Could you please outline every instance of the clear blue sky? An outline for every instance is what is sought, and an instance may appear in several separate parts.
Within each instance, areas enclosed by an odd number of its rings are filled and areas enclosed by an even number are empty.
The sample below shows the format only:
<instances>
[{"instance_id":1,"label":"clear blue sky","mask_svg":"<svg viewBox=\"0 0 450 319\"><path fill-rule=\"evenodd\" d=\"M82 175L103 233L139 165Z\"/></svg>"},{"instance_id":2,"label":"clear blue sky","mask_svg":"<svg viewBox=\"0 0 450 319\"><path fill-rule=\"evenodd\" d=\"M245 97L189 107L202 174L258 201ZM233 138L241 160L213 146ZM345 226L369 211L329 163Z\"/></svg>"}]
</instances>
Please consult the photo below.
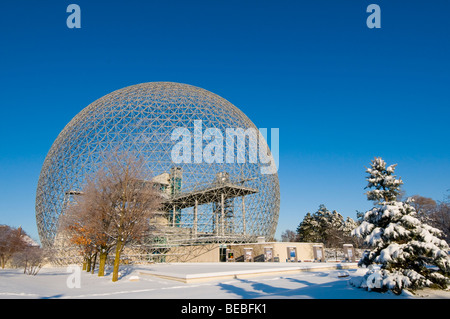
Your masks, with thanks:
<instances>
[{"instance_id":1,"label":"clear blue sky","mask_svg":"<svg viewBox=\"0 0 450 319\"><path fill-rule=\"evenodd\" d=\"M0 224L20 225L37 240L34 203L36 187L42 163L54 140L65 125L88 104L108 93L132 84L156 81L171 81L192 84L216 93L240 108L259 128L280 128L280 164L281 208L277 237L286 229L295 229L306 213L315 211L321 203L355 219L357 210L368 210L371 206L364 196L365 168L374 156L382 156L389 164L398 163L397 174L403 178L407 195L420 194L441 201L450 185L449 110L450 104L450 1L353 0L277 1L252 0L174 1L13 0L0 2ZM68 29L66 8L71 2L81 6L81 29ZM381 29L368 29L366 8L372 2L381 7Z\"/></svg>"}]
</instances>

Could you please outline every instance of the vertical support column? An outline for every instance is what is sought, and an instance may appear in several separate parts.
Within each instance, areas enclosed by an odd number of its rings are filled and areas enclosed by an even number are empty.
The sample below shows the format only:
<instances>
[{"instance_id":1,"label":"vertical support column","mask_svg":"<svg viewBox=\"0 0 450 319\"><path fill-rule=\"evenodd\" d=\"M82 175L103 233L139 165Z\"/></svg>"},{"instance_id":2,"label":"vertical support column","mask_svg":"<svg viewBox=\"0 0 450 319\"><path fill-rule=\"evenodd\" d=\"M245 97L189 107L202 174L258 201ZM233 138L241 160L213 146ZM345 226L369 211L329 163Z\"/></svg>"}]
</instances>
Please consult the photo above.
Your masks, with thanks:
<instances>
[{"instance_id":1,"label":"vertical support column","mask_svg":"<svg viewBox=\"0 0 450 319\"><path fill-rule=\"evenodd\" d=\"M173 212L172 216L173 214L172 219L172 226L175 227L176 211L176 207L177 206L173 205Z\"/></svg>"},{"instance_id":2,"label":"vertical support column","mask_svg":"<svg viewBox=\"0 0 450 319\"><path fill-rule=\"evenodd\" d=\"M224 233L224 226L225 222L224 213L224 203L225 205L224 200L225 194L223 193L221 193L221 234L223 237Z\"/></svg>"},{"instance_id":3,"label":"vertical support column","mask_svg":"<svg viewBox=\"0 0 450 319\"><path fill-rule=\"evenodd\" d=\"M197 237L197 231L198 215L198 201L199 200L195 199L194 213L193 230L194 237Z\"/></svg>"},{"instance_id":4,"label":"vertical support column","mask_svg":"<svg viewBox=\"0 0 450 319\"><path fill-rule=\"evenodd\" d=\"M245 196L242 196L242 210L243 226L243 235L247 234L246 233L246 227L245 210Z\"/></svg>"},{"instance_id":5,"label":"vertical support column","mask_svg":"<svg viewBox=\"0 0 450 319\"><path fill-rule=\"evenodd\" d=\"M219 234L219 218L218 207L215 207L214 210L214 232L217 237Z\"/></svg>"}]
</instances>

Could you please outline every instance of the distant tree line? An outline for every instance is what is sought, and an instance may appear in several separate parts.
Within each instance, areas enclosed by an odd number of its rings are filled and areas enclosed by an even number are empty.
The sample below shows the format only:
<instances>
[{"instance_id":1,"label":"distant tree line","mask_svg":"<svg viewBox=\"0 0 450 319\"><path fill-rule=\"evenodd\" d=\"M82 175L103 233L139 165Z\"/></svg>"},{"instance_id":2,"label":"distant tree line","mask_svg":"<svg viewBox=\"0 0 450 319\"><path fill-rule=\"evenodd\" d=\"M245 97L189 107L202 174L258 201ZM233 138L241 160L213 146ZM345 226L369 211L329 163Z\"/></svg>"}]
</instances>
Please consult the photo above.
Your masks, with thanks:
<instances>
[{"instance_id":1,"label":"distant tree line","mask_svg":"<svg viewBox=\"0 0 450 319\"><path fill-rule=\"evenodd\" d=\"M316 212L312 214L308 212L300 223L295 231L289 229L284 231L281 235L282 242L318 242L323 243L325 247L332 248L341 247L343 243L348 243L352 244L356 247L364 247L364 243L361 239L351 235L351 231L357 227L362 221L365 213L357 211L355 220L349 217L344 220L343 216L335 210L331 212L327 209L325 205L321 204ZM431 198L418 195L414 195L410 197L411 206L415 208L419 220L442 231L442 237L446 242L450 244L450 193L445 196L443 201L437 201ZM404 191L399 190L398 199L399 201L408 199Z\"/></svg>"}]
</instances>

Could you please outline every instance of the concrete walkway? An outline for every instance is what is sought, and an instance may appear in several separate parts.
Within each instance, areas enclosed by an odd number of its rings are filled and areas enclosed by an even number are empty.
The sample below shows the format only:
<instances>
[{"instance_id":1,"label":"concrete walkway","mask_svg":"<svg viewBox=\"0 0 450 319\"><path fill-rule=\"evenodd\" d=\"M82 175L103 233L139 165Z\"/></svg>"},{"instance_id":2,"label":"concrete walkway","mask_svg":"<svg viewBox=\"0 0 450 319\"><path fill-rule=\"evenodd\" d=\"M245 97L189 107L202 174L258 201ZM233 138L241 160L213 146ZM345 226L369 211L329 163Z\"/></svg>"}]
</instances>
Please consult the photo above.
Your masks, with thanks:
<instances>
[{"instance_id":1,"label":"concrete walkway","mask_svg":"<svg viewBox=\"0 0 450 319\"><path fill-rule=\"evenodd\" d=\"M151 266L147 266L138 272L141 275L146 275L188 283L202 282L214 280L220 280L236 278L246 278L258 276L265 276L297 273L305 271L318 271L333 270L356 269L358 263L316 263L312 262L292 263L276 263L272 262L256 263L232 262L234 263L179 263L157 264Z\"/></svg>"}]
</instances>

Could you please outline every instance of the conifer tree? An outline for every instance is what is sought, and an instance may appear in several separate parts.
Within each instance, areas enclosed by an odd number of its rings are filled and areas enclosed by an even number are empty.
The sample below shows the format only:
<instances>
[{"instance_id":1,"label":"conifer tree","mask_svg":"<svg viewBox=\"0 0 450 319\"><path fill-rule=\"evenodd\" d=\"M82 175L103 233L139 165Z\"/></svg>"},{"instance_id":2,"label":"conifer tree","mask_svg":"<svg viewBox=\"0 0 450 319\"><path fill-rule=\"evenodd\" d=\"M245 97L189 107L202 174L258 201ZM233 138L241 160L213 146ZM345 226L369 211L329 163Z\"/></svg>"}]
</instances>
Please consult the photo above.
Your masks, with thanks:
<instances>
[{"instance_id":1,"label":"conifer tree","mask_svg":"<svg viewBox=\"0 0 450 319\"><path fill-rule=\"evenodd\" d=\"M391 165L387 167L385 161L381 158L375 158L371 163L371 167L366 169L366 172L370 175L365 179L368 181L368 185L365 187L371 189L365 193L368 199L376 203L385 202L396 201L397 197L401 192L400 188L403 183L400 177L398 180L394 174L397 164Z\"/></svg>"},{"instance_id":2,"label":"conifer tree","mask_svg":"<svg viewBox=\"0 0 450 319\"><path fill-rule=\"evenodd\" d=\"M324 243L326 247L335 247L340 246L345 242L349 242L351 230L356 227L356 223L349 216L346 221L344 219L342 215L336 211L330 212L322 203L314 214L307 213L297 229L298 240L304 242L319 242Z\"/></svg>"},{"instance_id":3,"label":"conifer tree","mask_svg":"<svg viewBox=\"0 0 450 319\"><path fill-rule=\"evenodd\" d=\"M308 212L301 223L299 225L297 229L298 240L302 242L316 242L320 240L320 236L318 232L319 225L312 215Z\"/></svg>"},{"instance_id":4,"label":"conifer tree","mask_svg":"<svg viewBox=\"0 0 450 319\"><path fill-rule=\"evenodd\" d=\"M436 286L444 289L449 282L450 270L450 260L447 254L449 248L446 242L440 238L443 232L420 221L410 199L403 202L396 200L403 182L394 175L396 165L386 166L385 161L380 158L375 158L371 163L371 167L366 169L368 184L366 188L370 189L366 194L368 199L375 202L376 206L365 213L362 223L351 234L364 238L365 243L371 247L371 251L366 251L359 262L360 266L372 266L366 275L366 279L376 280L377 284L375 288L385 291L389 289L396 293L400 293L403 289L408 287L414 289L427 286ZM378 265L380 269L373 268L373 265Z\"/></svg>"}]
</instances>

